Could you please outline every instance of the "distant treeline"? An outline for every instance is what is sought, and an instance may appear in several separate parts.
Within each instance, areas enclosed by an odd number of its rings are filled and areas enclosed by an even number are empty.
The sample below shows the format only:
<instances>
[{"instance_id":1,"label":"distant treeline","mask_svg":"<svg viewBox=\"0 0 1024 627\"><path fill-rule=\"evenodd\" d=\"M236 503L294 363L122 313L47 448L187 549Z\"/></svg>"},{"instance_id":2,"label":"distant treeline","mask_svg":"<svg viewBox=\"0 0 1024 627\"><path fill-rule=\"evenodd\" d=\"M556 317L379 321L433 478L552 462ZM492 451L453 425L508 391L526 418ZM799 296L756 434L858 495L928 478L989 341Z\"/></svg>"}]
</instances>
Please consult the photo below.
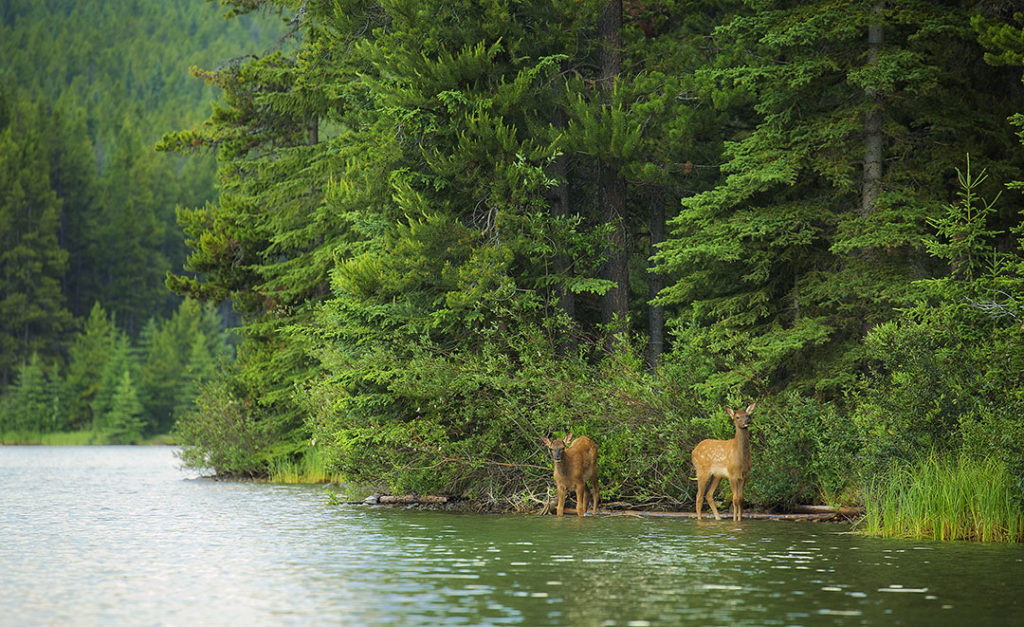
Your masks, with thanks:
<instances>
[{"instance_id":1,"label":"distant treeline","mask_svg":"<svg viewBox=\"0 0 1024 627\"><path fill-rule=\"evenodd\" d=\"M0 3L0 193L0 398L44 370L50 379L65 379L74 360L73 348L87 330L89 315L97 303L137 347L148 325L168 325L183 301L163 285L168 272L180 272L187 252L176 216L178 206L200 206L216 198L216 164L212 158L186 159L157 152L152 147L166 129L198 124L208 115L220 89L193 79L188 68L226 61L254 47L261 49L273 45L284 31L280 18L272 16L224 20L218 7L199 0L183 3L123 0L56 1L16 0ZM91 428L80 412L56 418L50 427ZM144 431L169 428L165 415L146 417ZM93 364L99 373L103 360Z\"/></svg>"},{"instance_id":2,"label":"distant treeline","mask_svg":"<svg viewBox=\"0 0 1024 627\"><path fill-rule=\"evenodd\" d=\"M229 365L234 356L216 309L186 298L176 313L166 320L149 319L135 342L114 324L114 320L97 304L70 346L67 367L43 363L36 352L19 370L17 381L0 400L0 441L7 443L31 442L41 434L77 432L90 433L89 443L135 443L149 436L168 433L176 420L193 410L200 386Z\"/></svg>"}]
</instances>

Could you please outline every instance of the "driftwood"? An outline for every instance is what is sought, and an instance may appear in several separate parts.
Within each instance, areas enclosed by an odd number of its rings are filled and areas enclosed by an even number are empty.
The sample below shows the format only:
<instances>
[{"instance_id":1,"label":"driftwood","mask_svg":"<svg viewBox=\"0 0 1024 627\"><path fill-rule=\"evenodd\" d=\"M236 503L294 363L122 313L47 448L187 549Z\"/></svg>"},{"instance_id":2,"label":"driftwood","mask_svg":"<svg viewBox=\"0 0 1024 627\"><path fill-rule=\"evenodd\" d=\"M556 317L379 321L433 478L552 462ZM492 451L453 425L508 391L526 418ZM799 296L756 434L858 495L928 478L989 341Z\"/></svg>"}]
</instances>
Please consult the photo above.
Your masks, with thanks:
<instances>
[{"instance_id":1,"label":"driftwood","mask_svg":"<svg viewBox=\"0 0 1024 627\"><path fill-rule=\"evenodd\" d=\"M362 501L348 501L344 503L351 505L366 504L444 504L449 502L449 497L445 496L423 495L373 495Z\"/></svg>"},{"instance_id":2,"label":"driftwood","mask_svg":"<svg viewBox=\"0 0 1024 627\"><path fill-rule=\"evenodd\" d=\"M798 505L793 508L794 513L811 514L822 514L829 513L848 518L858 518L864 515L865 511L863 507L845 507L841 506L837 508L825 505Z\"/></svg>"},{"instance_id":3,"label":"driftwood","mask_svg":"<svg viewBox=\"0 0 1024 627\"><path fill-rule=\"evenodd\" d=\"M439 504L448 502L448 497L444 496L437 496L425 495L421 496L413 495L384 495L377 498L377 503L382 504Z\"/></svg>"}]
</instances>

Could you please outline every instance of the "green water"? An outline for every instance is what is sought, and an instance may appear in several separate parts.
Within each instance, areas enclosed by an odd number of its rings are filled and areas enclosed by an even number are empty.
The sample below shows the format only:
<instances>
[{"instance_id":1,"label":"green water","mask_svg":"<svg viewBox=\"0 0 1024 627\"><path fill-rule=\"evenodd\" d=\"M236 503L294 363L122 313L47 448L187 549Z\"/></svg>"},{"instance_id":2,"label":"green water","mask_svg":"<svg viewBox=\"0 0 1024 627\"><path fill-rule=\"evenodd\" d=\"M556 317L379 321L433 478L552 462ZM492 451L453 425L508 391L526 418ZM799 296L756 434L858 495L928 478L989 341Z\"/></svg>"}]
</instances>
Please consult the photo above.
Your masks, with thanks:
<instances>
[{"instance_id":1,"label":"green water","mask_svg":"<svg viewBox=\"0 0 1024 627\"><path fill-rule=\"evenodd\" d=\"M1024 552L1019 546L950 544L863 538L841 525L766 521L705 521L611 517L592 518L462 514L367 506L331 506L320 488L208 481L179 469L170 449L119 447L0 447L0 624L267 624L278 624L761 625L1019 625Z\"/></svg>"}]
</instances>

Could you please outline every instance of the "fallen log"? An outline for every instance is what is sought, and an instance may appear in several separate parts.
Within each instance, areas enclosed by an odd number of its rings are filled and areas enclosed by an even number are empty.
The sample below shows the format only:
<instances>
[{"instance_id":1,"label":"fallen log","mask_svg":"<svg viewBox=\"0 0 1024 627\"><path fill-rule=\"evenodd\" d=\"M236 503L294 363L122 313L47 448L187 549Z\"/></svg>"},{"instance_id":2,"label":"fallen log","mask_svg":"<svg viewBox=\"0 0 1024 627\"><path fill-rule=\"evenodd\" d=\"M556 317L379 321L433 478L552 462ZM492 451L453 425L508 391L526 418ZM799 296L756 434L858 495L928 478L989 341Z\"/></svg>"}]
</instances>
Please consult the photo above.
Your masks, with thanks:
<instances>
[{"instance_id":1,"label":"fallen log","mask_svg":"<svg viewBox=\"0 0 1024 627\"><path fill-rule=\"evenodd\" d=\"M442 504L448 502L448 497L444 496L421 495L383 495L378 497L370 497L364 502L372 504Z\"/></svg>"},{"instance_id":2,"label":"fallen log","mask_svg":"<svg viewBox=\"0 0 1024 627\"><path fill-rule=\"evenodd\" d=\"M844 521L845 517L836 512L808 513L752 513L744 512L741 518L749 520L770 520L808 522ZM671 512L628 510L598 510L598 517L612 517L617 516L663 518L696 519L696 512ZM575 508L566 507L563 513L575 515ZM703 520L714 520L713 516L705 512Z\"/></svg>"},{"instance_id":3,"label":"fallen log","mask_svg":"<svg viewBox=\"0 0 1024 627\"><path fill-rule=\"evenodd\" d=\"M832 513L843 517L856 518L864 515L865 511L863 507L847 507L845 506L835 507L824 505L798 505L793 507L793 513L814 514L819 514Z\"/></svg>"}]
</instances>

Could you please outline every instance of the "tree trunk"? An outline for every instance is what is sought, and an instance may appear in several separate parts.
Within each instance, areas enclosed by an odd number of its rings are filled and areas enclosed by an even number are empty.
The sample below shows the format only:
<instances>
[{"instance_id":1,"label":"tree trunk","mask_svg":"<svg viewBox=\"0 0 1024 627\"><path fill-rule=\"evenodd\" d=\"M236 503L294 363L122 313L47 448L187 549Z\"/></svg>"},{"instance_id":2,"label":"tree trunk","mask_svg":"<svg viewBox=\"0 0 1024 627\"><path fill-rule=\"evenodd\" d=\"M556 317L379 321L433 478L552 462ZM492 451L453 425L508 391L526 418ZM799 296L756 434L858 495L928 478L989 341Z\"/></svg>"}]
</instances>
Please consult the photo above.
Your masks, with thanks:
<instances>
[{"instance_id":1,"label":"tree trunk","mask_svg":"<svg viewBox=\"0 0 1024 627\"><path fill-rule=\"evenodd\" d=\"M569 214L569 193L567 179L567 157L563 154L557 157L552 166L552 175L561 182L553 190L551 201L551 215L555 218L566 218ZM573 292L563 284L556 288L559 307L571 318L575 318L575 300ZM570 262L564 254L556 254L554 262L557 273L563 276L569 276L572 270ZM556 117L561 128L565 126L564 113L559 111Z\"/></svg>"},{"instance_id":2,"label":"tree trunk","mask_svg":"<svg viewBox=\"0 0 1024 627\"><path fill-rule=\"evenodd\" d=\"M880 94L872 87L866 90L870 102L864 125L865 149L863 168L861 214L866 217L875 212L883 170L883 136L882 129L883 111ZM873 24L868 27L867 65L877 65L880 50L884 40L883 25ZM880 15L884 4L880 2L872 10Z\"/></svg>"},{"instance_id":3,"label":"tree trunk","mask_svg":"<svg viewBox=\"0 0 1024 627\"><path fill-rule=\"evenodd\" d=\"M628 250L625 223L625 183L621 176L620 165L614 155L607 155L599 166L598 197L603 221L614 226L609 238L606 253L607 258L602 273L603 277L615 284L602 298L602 321L605 325L620 324L628 324L629 303L628 298ZM599 87L605 94L605 101L610 103L615 81L621 72L622 60L622 5L621 0L611 0L603 7L598 26L600 41L600 56ZM616 342L613 333L607 332L605 340L605 349L613 352Z\"/></svg>"},{"instance_id":4,"label":"tree trunk","mask_svg":"<svg viewBox=\"0 0 1024 627\"><path fill-rule=\"evenodd\" d=\"M651 303L648 310L649 338L647 362L649 368L652 372L657 366L664 351L664 338L665 316L663 306ZM662 195L657 194L650 207L650 256L653 257L658 251L657 246L665 240L665 210ZM657 267L657 263L651 259L648 278L649 286L649 299L653 301L664 286L664 280Z\"/></svg>"},{"instance_id":5,"label":"tree trunk","mask_svg":"<svg viewBox=\"0 0 1024 627\"><path fill-rule=\"evenodd\" d=\"M606 258L601 277L615 284L602 296L602 321L605 325L628 324L629 303L628 298L628 264L627 237L624 218L625 186L618 167L603 164L600 171L599 182L599 201L602 207L602 218L605 223L613 225L606 247ZM606 335L605 348L612 352L617 342L610 330Z\"/></svg>"}]
</instances>

